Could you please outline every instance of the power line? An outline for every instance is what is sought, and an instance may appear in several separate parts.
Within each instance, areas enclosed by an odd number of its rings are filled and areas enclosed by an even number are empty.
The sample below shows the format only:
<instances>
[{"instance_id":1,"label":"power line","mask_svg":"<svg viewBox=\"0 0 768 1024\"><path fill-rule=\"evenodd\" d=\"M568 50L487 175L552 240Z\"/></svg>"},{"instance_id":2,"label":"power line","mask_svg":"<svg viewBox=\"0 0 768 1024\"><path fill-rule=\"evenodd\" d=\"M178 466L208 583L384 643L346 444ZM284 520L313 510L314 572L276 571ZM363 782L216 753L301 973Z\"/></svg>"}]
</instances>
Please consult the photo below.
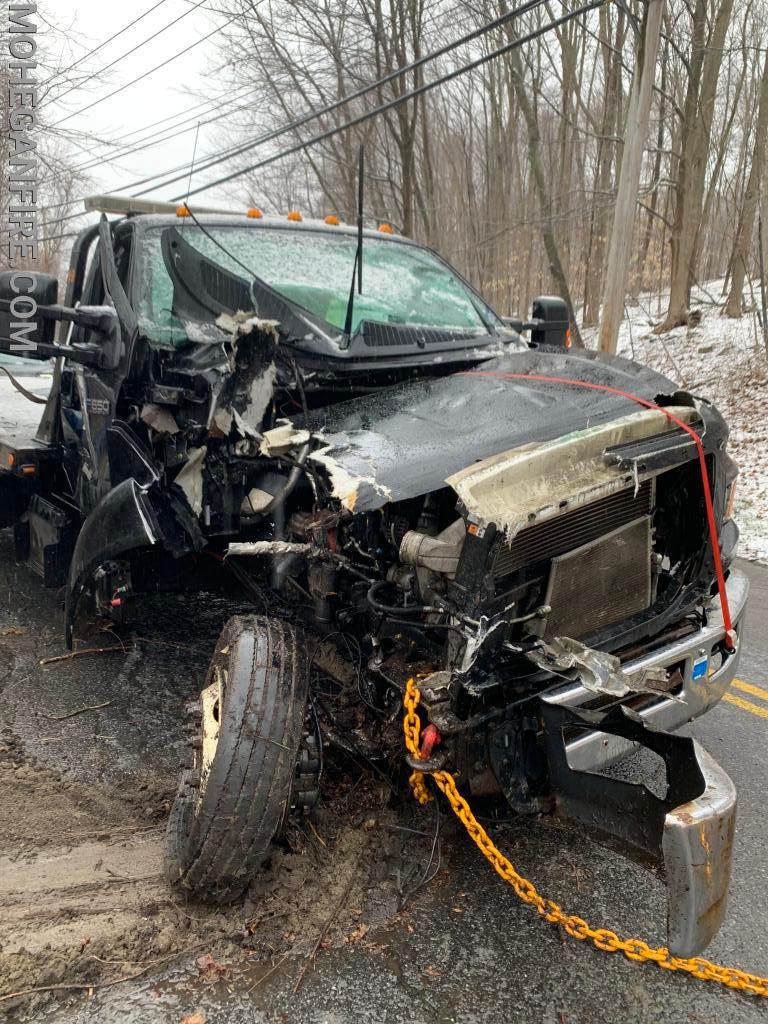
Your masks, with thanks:
<instances>
[{"instance_id":1,"label":"power line","mask_svg":"<svg viewBox=\"0 0 768 1024\"><path fill-rule=\"evenodd\" d=\"M195 4L187 9L180 15L149 36L102 68L92 73L81 82L73 86L57 97L57 102L70 93L82 88L89 82L103 74L162 34L192 13L205 3L205 0L198 0ZM64 123L60 121L58 124Z\"/></svg>"},{"instance_id":2,"label":"power line","mask_svg":"<svg viewBox=\"0 0 768 1024\"><path fill-rule=\"evenodd\" d=\"M496 26L497 22L503 22L510 18L520 16L545 0L538 0L538 3L528 4L505 15L500 19L492 23L421 59L422 63L435 58L473 39L479 33L487 32ZM119 192L152 182L165 175L183 171L183 176L187 175L190 163L186 162L173 167L167 168L148 177L118 187L111 192ZM333 104L327 109L331 110L354 98L380 86L398 75L405 73L413 67L417 67L421 63L417 61L392 73L384 78ZM139 133L143 130L150 129L156 126L190 111L198 109L201 105L204 109L208 101L204 101L187 108L174 115L170 115L154 123L129 133L127 137ZM250 140L236 151L231 149L224 152L227 157L249 149L254 145L258 145L275 137L275 132L271 132L266 135ZM193 122L192 127L176 131L158 140L156 144L165 143L192 130L197 119L197 115L188 118L178 124ZM280 130L277 134L289 131L315 117L322 116L326 108L314 112ZM150 135L136 141L136 148L130 149L126 152L126 147L122 146L119 147L125 156L130 155L144 147L145 143L155 137ZM99 158L77 166L77 170L88 170L102 162ZM228 117L232 114L249 108L250 104L244 104L226 112L221 116ZM238 92L244 96L250 91L258 91L252 86L247 86ZM203 125L212 123L219 118L213 118L202 122ZM48 209L54 209L67 203L52 204ZM208 105L210 111L217 109L217 103ZM162 183L165 184L173 184L176 179ZM203 169L214 164L205 163L202 168ZM460 8L455 8L448 13L454 13ZM188 4L195 0L186 0ZM436 20L433 14L431 21ZM162 135L162 132L157 132L156 135ZM154 190L154 186L146 191Z\"/></svg>"},{"instance_id":3,"label":"power line","mask_svg":"<svg viewBox=\"0 0 768 1024\"><path fill-rule=\"evenodd\" d=\"M547 0L528 0L522 5L479 27L459 38L389 73L381 78L318 110L313 110L286 125L271 131L199 164L198 172L204 171L223 161L239 155L291 131L298 129L311 120L324 116L422 66L502 26L508 22L527 13L544 4ZM183 173L176 177L168 179L135 195L142 195L157 188L163 188L184 179L188 168L188 163ZM157 180L157 174L135 185Z\"/></svg>"},{"instance_id":4,"label":"power line","mask_svg":"<svg viewBox=\"0 0 768 1024\"><path fill-rule=\"evenodd\" d=\"M299 151L373 117L457 77L487 62L600 5L599 0L595 0L520 39L482 56L477 60L399 97L341 125L300 143L263 161L190 192L194 195ZM339 108L344 104L381 86L403 74L460 46L541 5L545 0L531 0L526 3L463 37L385 76L381 79L323 108L311 112L283 127L270 132L239 147L226 151L198 168L205 169L214 166L261 143L282 135L311 120ZM116 192L156 180L159 174L122 186L111 191ZM136 194L141 195L158 187L174 183L175 178ZM185 170L185 177L189 170L189 162L178 167Z\"/></svg>"},{"instance_id":5,"label":"power line","mask_svg":"<svg viewBox=\"0 0 768 1024\"><path fill-rule=\"evenodd\" d=\"M70 72L85 60L92 56L111 42L123 34L154 11L168 1L166 0L159 0L154 5L121 29L76 60L72 65L65 69L60 69L49 79L49 83L62 75Z\"/></svg>"},{"instance_id":6,"label":"power line","mask_svg":"<svg viewBox=\"0 0 768 1024\"><path fill-rule=\"evenodd\" d=\"M179 122L175 130L171 130L172 125L144 137L127 146L118 145L113 155L120 159L167 142L193 131L197 125L204 126L214 123L220 119L228 117L247 109L252 106L251 102L220 112L218 104L208 104L207 108ZM103 163L103 158L94 158L75 168L82 171L88 170ZM172 173L181 167L188 168L188 163L158 173L156 176L161 176L167 173ZM216 111L215 116L200 120L203 115ZM249 86L247 91L258 91Z\"/></svg>"},{"instance_id":7,"label":"power line","mask_svg":"<svg viewBox=\"0 0 768 1024\"><path fill-rule=\"evenodd\" d=\"M166 60L109 93L101 97L84 107L72 113L55 123L52 127L57 127L66 121L87 111L129 88L181 57L208 40L230 24L236 19L237 14L226 21L223 25L216 28L206 35L200 38L182 50L174 54Z\"/></svg>"},{"instance_id":8,"label":"power line","mask_svg":"<svg viewBox=\"0 0 768 1024\"><path fill-rule=\"evenodd\" d=\"M254 164L190 191L188 197L207 191L261 168L325 140L343 131L367 121L401 104L417 97L525 44L558 27L602 5L606 0L589 0L591 1L516 40L512 41L437 79L413 89L394 99L352 119L339 126L334 127ZM222 162L228 156L222 156L207 166ZM173 202L186 197L180 195L169 200Z\"/></svg>"}]
</instances>

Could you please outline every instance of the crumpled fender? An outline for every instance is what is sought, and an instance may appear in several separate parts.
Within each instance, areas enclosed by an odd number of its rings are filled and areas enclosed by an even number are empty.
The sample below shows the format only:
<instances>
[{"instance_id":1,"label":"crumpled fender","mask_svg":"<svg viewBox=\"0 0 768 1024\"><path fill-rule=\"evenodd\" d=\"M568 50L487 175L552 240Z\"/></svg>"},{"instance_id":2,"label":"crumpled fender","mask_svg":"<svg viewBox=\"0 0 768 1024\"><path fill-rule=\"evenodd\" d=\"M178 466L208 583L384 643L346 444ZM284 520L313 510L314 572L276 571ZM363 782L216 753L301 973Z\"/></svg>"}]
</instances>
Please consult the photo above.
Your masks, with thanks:
<instances>
[{"instance_id":1,"label":"crumpled fender","mask_svg":"<svg viewBox=\"0 0 768 1024\"><path fill-rule=\"evenodd\" d=\"M102 498L84 522L78 537L71 562L65 602L65 631L67 648L72 649L73 625L79 601L90 578L98 566L132 550L154 545L162 540L162 533L148 494L148 487L142 486L132 477L120 483Z\"/></svg>"}]
</instances>

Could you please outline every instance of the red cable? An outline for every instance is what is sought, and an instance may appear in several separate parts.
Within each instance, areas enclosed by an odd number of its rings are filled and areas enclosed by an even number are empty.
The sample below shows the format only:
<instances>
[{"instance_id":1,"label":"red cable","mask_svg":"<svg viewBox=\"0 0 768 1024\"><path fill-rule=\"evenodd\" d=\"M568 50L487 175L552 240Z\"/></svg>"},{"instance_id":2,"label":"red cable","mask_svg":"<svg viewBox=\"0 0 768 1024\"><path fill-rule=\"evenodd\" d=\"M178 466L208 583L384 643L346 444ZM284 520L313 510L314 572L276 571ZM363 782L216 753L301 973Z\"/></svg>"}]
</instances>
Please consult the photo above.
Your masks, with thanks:
<instances>
[{"instance_id":1,"label":"red cable","mask_svg":"<svg viewBox=\"0 0 768 1024\"><path fill-rule=\"evenodd\" d=\"M533 374L521 374L498 371L476 371L461 371L456 375L465 375L536 381L574 386L614 394L632 401L646 408L663 413L668 420L678 426L692 438L696 446L701 474L710 540L725 630L725 643L728 650L735 651L735 634L732 623L721 556L715 516L705 453L701 439L695 430L668 410L648 400L614 387L581 380Z\"/></svg>"}]
</instances>

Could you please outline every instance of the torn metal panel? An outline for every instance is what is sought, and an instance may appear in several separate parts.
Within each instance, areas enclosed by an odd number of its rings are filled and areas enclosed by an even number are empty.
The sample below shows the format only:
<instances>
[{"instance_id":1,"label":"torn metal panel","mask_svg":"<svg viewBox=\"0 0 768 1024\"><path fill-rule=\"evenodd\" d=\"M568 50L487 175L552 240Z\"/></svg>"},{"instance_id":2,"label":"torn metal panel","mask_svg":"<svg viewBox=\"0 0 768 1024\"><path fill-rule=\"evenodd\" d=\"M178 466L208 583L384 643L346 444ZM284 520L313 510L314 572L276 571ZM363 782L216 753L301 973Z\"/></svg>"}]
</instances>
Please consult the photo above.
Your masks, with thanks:
<instances>
[{"instance_id":1,"label":"torn metal panel","mask_svg":"<svg viewBox=\"0 0 768 1024\"><path fill-rule=\"evenodd\" d=\"M247 494L241 506L241 514L245 515L262 513L267 510L274 500L274 494L257 487L253 487Z\"/></svg>"},{"instance_id":2,"label":"torn metal panel","mask_svg":"<svg viewBox=\"0 0 768 1024\"><path fill-rule=\"evenodd\" d=\"M175 483L183 492L190 506L197 516L201 515L203 505L203 468L208 449L205 446L191 450L188 460L176 477Z\"/></svg>"},{"instance_id":3,"label":"torn metal panel","mask_svg":"<svg viewBox=\"0 0 768 1024\"><path fill-rule=\"evenodd\" d=\"M493 523L511 539L523 527L552 519L577 506L590 503L633 484L637 488L646 475L638 473L637 466L631 471L604 460L605 449L630 441L636 441L658 434L669 422L662 411L642 410L609 422L570 432L554 440L540 443L533 442L492 457L454 474L447 481L457 493L472 520L483 525ZM688 424L699 416L695 409L673 406L669 411Z\"/></svg>"},{"instance_id":4,"label":"torn metal panel","mask_svg":"<svg viewBox=\"0 0 768 1024\"><path fill-rule=\"evenodd\" d=\"M227 436L231 430L233 418L237 413L238 425L244 435L260 432L265 414L272 400L277 374L275 361L278 339L275 321L261 319L252 312L218 316L217 324L232 340L232 350L229 356L229 370L224 377L212 408L212 421Z\"/></svg>"},{"instance_id":5,"label":"torn metal panel","mask_svg":"<svg viewBox=\"0 0 768 1024\"><path fill-rule=\"evenodd\" d=\"M329 445L309 456L311 461L322 465L330 476L333 494L345 508L352 512L380 508L392 499L392 493L384 485L377 482L373 466L370 467L368 473L349 471L337 455L343 455L335 446Z\"/></svg>"},{"instance_id":6,"label":"torn metal panel","mask_svg":"<svg viewBox=\"0 0 768 1024\"><path fill-rule=\"evenodd\" d=\"M232 428L233 418L233 411L225 408L221 408L216 410L213 417L213 424L212 433L217 433L222 437L228 437Z\"/></svg>"},{"instance_id":7,"label":"torn metal panel","mask_svg":"<svg viewBox=\"0 0 768 1024\"><path fill-rule=\"evenodd\" d=\"M284 420L280 424L262 435L260 445L260 454L269 457L273 457L284 454L294 449L299 449L311 439L310 431L303 429L297 429L289 420Z\"/></svg>"},{"instance_id":8,"label":"torn metal panel","mask_svg":"<svg viewBox=\"0 0 768 1024\"><path fill-rule=\"evenodd\" d=\"M236 339L250 334L255 331L259 333L270 334L276 343L278 339L277 329L279 325L278 321L260 318L256 312L239 312L233 315L226 313L220 315L216 321L217 326Z\"/></svg>"},{"instance_id":9,"label":"torn metal panel","mask_svg":"<svg viewBox=\"0 0 768 1024\"><path fill-rule=\"evenodd\" d=\"M233 419L238 433L240 434L242 438L246 438L260 442L262 435L253 426L246 422L240 414L236 410L232 410Z\"/></svg>"},{"instance_id":10,"label":"torn metal panel","mask_svg":"<svg viewBox=\"0 0 768 1024\"><path fill-rule=\"evenodd\" d=\"M629 674L623 672L619 658L607 653L594 650L568 637L558 637L541 644L527 653L527 657L537 666L551 672L570 675L592 693L621 698L633 693L648 693L660 695L670 699L679 700L669 692L667 669L651 667Z\"/></svg>"}]
</instances>

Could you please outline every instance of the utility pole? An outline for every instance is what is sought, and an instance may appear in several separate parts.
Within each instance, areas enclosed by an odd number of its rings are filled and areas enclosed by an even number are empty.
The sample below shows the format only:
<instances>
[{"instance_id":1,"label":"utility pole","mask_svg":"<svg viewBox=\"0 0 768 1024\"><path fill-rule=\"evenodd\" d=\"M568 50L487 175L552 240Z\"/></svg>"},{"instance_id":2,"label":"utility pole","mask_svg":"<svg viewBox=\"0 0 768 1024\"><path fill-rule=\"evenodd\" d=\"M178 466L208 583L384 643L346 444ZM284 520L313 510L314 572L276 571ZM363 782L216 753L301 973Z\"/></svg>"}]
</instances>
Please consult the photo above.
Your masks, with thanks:
<instances>
[{"instance_id":1,"label":"utility pole","mask_svg":"<svg viewBox=\"0 0 768 1024\"><path fill-rule=\"evenodd\" d=\"M664 0L648 0L643 36L639 48L628 107L618 191L611 234L599 337L599 351L615 354L620 325L623 317L632 248L633 232L644 150L647 137L662 19Z\"/></svg>"}]
</instances>

